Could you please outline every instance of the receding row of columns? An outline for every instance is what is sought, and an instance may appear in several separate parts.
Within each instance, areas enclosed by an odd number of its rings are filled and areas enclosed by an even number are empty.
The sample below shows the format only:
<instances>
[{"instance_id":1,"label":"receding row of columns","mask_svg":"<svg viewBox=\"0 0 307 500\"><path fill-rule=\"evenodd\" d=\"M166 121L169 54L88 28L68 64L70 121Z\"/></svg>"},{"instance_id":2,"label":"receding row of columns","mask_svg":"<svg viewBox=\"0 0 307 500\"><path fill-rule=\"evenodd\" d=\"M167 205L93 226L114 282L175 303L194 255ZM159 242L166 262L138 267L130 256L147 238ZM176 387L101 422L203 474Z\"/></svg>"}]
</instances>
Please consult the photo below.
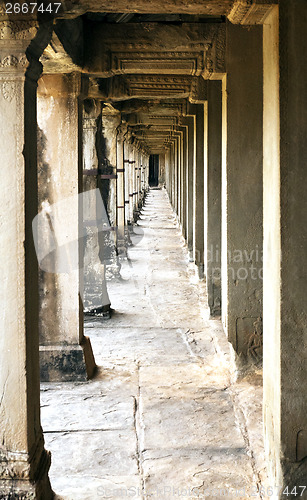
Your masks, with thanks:
<instances>
[{"instance_id":1,"label":"receding row of columns","mask_svg":"<svg viewBox=\"0 0 307 500\"><path fill-rule=\"evenodd\" d=\"M125 256L128 243L127 225L136 221L148 187L148 155L129 131L127 124L121 123L121 114L112 108L103 106L100 102L87 98L83 91L81 74L75 73L68 75L45 75L39 80L38 93L38 126L39 136L38 145L39 153L38 176L39 212L67 200L62 217L52 221L57 237L59 246L65 246L65 238L69 240L69 247L65 248L66 257L72 261L72 255L79 255L73 268L65 269L40 270L40 306L39 311L40 333L40 368L42 381L85 380L93 375L96 367L89 339L83 334L83 311L99 313L108 318L110 314L110 301L106 284L106 270L114 277L119 276L119 256ZM102 214L97 206L96 191L102 196ZM45 242L48 238L48 234L39 234ZM86 193L88 197L80 197L80 193Z\"/></svg>"},{"instance_id":2,"label":"receding row of columns","mask_svg":"<svg viewBox=\"0 0 307 500\"><path fill-rule=\"evenodd\" d=\"M83 309L106 313L110 308L105 276L107 264L116 269L118 254L124 254L128 242L126 224L134 221L143 202L148 186L149 155L121 121L120 113L108 113L102 103L88 98L84 90L83 77L78 73L41 76L42 66L38 59L51 37L52 26L47 23L38 29L36 23L10 23L10 27L1 36L0 47L2 56L7 55L6 64L2 64L0 72L1 154L4 166L0 185L2 201L1 224L1 307L0 385L1 441L0 464L0 497L52 499L53 495L48 478L50 455L45 449L40 419L40 379L46 381L86 380L94 374L96 367L91 345L83 330ZM95 197L89 195L99 189L107 216L100 221ZM43 211L45 215L45 225L37 218ZM113 238L101 238L101 233L113 234ZM97 230L97 221L103 225Z\"/></svg>"},{"instance_id":3,"label":"receding row of columns","mask_svg":"<svg viewBox=\"0 0 307 500\"><path fill-rule=\"evenodd\" d=\"M306 198L302 192L307 171L305 167L306 143L303 138L307 127L306 116L302 112L306 98L306 70L298 61L305 48L302 42L306 10L301 0L294 8L283 1L271 13L263 26L243 26L227 23L226 72L217 79L208 81L204 102L189 105L165 152L166 172L166 187L186 240L191 260L195 261L200 277L205 277L211 316L220 315L228 340L232 344L238 369L244 373L247 367L261 365L263 354L264 414L264 432L270 482L276 486L294 488L307 477L306 382L306 333L307 327L306 308L302 301L307 290L306 269L307 242L305 225L302 218L306 212Z\"/></svg>"}]
</instances>

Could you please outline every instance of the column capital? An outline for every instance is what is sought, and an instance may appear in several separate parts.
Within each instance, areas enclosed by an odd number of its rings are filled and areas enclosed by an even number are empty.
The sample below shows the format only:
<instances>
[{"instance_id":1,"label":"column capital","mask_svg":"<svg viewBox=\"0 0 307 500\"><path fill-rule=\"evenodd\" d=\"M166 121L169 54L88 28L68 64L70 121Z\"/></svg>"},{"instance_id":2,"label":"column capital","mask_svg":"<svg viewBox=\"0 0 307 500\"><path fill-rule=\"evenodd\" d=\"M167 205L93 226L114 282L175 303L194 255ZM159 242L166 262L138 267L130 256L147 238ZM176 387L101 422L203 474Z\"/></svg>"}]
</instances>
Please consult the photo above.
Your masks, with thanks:
<instances>
[{"instance_id":1,"label":"column capital","mask_svg":"<svg viewBox=\"0 0 307 500\"><path fill-rule=\"evenodd\" d=\"M39 95L51 96L59 98L60 97L80 97L82 94L82 80L80 71L68 74L50 74L42 75L39 83L38 92Z\"/></svg>"},{"instance_id":2,"label":"column capital","mask_svg":"<svg viewBox=\"0 0 307 500\"><path fill-rule=\"evenodd\" d=\"M2 21L0 29L0 78L5 79L15 77L19 78L25 75L31 80L36 82L42 73L43 67L39 59L45 48L48 44L51 38L53 29L53 24L51 21L40 25L37 21Z\"/></svg>"},{"instance_id":3,"label":"column capital","mask_svg":"<svg viewBox=\"0 0 307 500\"><path fill-rule=\"evenodd\" d=\"M192 104L199 104L204 103L207 99L207 82L204 78L200 76L201 77L195 77L192 79L191 88L191 92L189 98L189 102Z\"/></svg>"},{"instance_id":4,"label":"column capital","mask_svg":"<svg viewBox=\"0 0 307 500\"><path fill-rule=\"evenodd\" d=\"M126 139L127 129L127 124L126 124L122 122L117 128L117 140L120 141L124 141Z\"/></svg>"},{"instance_id":5,"label":"column capital","mask_svg":"<svg viewBox=\"0 0 307 500\"><path fill-rule=\"evenodd\" d=\"M221 80L226 72L226 65L225 61L226 49L226 24L221 24L220 28L216 33L213 39L212 44L207 53L204 75L203 76L208 80Z\"/></svg>"},{"instance_id":6,"label":"column capital","mask_svg":"<svg viewBox=\"0 0 307 500\"><path fill-rule=\"evenodd\" d=\"M267 16L270 12L274 5L278 4L278 0L235 0L232 8L228 16L229 21L234 24L251 25L259 24L263 24Z\"/></svg>"}]
</instances>

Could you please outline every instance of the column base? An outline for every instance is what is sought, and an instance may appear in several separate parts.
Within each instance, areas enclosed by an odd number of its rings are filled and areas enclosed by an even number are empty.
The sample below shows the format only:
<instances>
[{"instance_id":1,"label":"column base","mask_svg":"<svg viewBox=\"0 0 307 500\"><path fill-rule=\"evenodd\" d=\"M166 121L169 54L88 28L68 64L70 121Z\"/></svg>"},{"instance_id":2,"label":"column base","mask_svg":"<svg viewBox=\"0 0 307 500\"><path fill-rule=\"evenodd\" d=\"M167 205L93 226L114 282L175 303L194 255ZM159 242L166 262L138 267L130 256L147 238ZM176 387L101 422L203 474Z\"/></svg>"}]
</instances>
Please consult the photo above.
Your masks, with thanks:
<instances>
[{"instance_id":1,"label":"column base","mask_svg":"<svg viewBox=\"0 0 307 500\"><path fill-rule=\"evenodd\" d=\"M200 280L204 279L204 265L203 263L195 262L196 267L197 265L198 272L198 276Z\"/></svg>"},{"instance_id":2,"label":"column base","mask_svg":"<svg viewBox=\"0 0 307 500\"><path fill-rule=\"evenodd\" d=\"M48 473L51 462L51 454L45 450L43 446L43 438L42 436L33 455L31 453L2 451L0 457L0 499L21 500L52 500L54 496L49 480Z\"/></svg>"},{"instance_id":3,"label":"column base","mask_svg":"<svg viewBox=\"0 0 307 500\"><path fill-rule=\"evenodd\" d=\"M212 283L208 283L207 289L208 295L208 303L210 311L210 317L216 317L221 316L221 289L220 284L216 284L211 282Z\"/></svg>"},{"instance_id":4,"label":"column base","mask_svg":"<svg viewBox=\"0 0 307 500\"><path fill-rule=\"evenodd\" d=\"M93 377L97 367L95 361L89 337L84 337L80 345L56 345L40 346L40 376L41 382L58 382L81 381L85 381Z\"/></svg>"},{"instance_id":5,"label":"column base","mask_svg":"<svg viewBox=\"0 0 307 500\"><path fill-rule=\"evenodd\" d=\"M299 485L306 486L307 468L307 457L299 462L292 462L284 460L281 463L281 468L283 488L281 490L279 498L284 500L286 493L283 496L283 490L291 494L291 492L296 486L297 492L302 493L302 487L298 488ZM306 491L305 491L301 498L307 498Z\"/></svg>"}]
</instances>

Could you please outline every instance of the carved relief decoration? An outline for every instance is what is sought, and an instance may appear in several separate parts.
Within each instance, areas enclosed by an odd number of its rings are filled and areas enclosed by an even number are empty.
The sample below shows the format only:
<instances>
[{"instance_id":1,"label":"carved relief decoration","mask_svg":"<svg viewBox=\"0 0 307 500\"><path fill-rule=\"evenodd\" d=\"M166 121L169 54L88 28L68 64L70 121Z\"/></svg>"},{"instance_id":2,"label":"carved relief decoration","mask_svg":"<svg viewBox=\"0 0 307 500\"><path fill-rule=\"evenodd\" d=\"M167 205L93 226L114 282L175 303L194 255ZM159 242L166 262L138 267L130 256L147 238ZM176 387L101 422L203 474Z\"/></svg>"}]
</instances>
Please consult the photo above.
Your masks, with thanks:
<instances>
[{"instance_id":1,"label":"carved relief decoration","mask_svg":"<svg viewBox=\"0 0 307 500\"><path fill-rule=\"evenodd\" d=\"M25 54L14 55L10 54L0 59L0 68L20 69L24 69L28 66L28 61Z\"/></svg>"},{"instance_id":2,"label":"carved relief decoration","mask_svg":"<svg viewBox=\"0 0 307 500\"><path fill-rule=\"evenodd\" d=\"M4 98L6 100L9 102L13 102L11 101L16 97L17 93L17 87L15 82L13 81L2 81L0 84L1 91Z\"/></svg>"},{"instance_id":3,"label":"carved relief decoration","mask_svg":"<svg viewBox=\"0 0 307 500\"><path fill-rule=\"evenodd\" d=\"M165 51L161 52L113 52L111 58L111 71L117 73L124 73L128 74L132 72L135 73L155 73L160 72L177 74L200 75L204 68L205 52L170 52ZM208 46L206 46L207 51Z\"/></svg>"},{"instance_id":4,"label":"carved relief decoration","mask_svg":"<svg viewBox=\"0 0 307 500\"><path fill-rule=\"evenodd\" d=\"M18 21L14 22L10 21L2 21L0 28L0 40L30 40L35 37L38 27L38 23L34 21Z\"/></svg>"}]
</instances>

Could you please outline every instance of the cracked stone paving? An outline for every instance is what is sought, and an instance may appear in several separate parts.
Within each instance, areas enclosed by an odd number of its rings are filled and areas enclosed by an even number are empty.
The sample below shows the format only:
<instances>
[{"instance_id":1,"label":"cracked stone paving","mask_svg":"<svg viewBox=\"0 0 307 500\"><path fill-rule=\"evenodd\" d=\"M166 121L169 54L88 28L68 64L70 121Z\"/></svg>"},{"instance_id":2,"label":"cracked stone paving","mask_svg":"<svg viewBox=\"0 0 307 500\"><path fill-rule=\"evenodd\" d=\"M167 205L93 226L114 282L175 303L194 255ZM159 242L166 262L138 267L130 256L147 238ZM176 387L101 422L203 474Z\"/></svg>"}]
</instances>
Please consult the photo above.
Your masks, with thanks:
<instances>
[{"instance_id":1,"label":"cracked stone paving","mask_svg":"<svg viewBox=\"0 0 307 500\"><path fill-rule=\"evenodd\" d=\"M157 189L149 192L138 223L138 237L129 249L128 258L122 262L121 278L107 282L113 310L111 320L88 316L85 321L85 333L90 337L98 369L97 377L85 383L42 383L42 422L47 449L52 452L51 483L57 499L92 500L103 498L263 498L260 487L266 483L262 444L261 399L261 375L257 373L235 382L228 345L219 320L209 320L204 283L197 279L194 264L190 263L187 250L165 190Z\"/></svg>"}]
</instances>

